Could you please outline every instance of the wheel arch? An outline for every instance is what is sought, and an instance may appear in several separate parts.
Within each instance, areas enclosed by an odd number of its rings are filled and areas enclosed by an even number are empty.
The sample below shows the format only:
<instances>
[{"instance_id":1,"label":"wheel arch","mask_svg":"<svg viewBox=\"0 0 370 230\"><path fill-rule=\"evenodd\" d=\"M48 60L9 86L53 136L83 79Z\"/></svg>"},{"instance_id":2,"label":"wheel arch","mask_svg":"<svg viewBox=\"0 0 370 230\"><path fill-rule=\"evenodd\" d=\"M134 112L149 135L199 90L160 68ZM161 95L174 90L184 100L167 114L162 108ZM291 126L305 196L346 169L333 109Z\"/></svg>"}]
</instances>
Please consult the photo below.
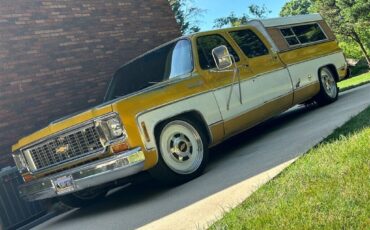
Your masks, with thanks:
<instances>
[{"instance_id":1,"label":"wheel arch","mask_svg":"<svg viewBox=\"0 0 370 230\"><path fill-rule=\"evenodd\" d=\"M212 136L211 132L209 128L203 115L199 111L195 110L191 110L189 111L185 111L183 112L167 118L157 123L154 128L154 137L156 138L160 133L159 134L162 125L172 120L180 119L179 120L186 118L196 123L202 130L207 139L209 144L211 144L213 139ZM157 143L157 140L154 141Z\"/></svg>"},{"instance_id":2,"label":"wheel arch","mask_svg":"<svg viewBox=\"0 0 370 230\"><path fill-rule=\"evenodd\" d=\"M339 83L339 75L336 68L334 64L329 64L322 66L318 68L318 76L320 76L320 73L321 69L326 67L327 68L331 71L334 76L334 77L337 83L338 81Z\"/></svg>"},{"instance_id":3,"label":"wheel arch","mask_svg":"<svg viewBox=\"0 0 370 230\"><path fill-rule=\"evenodd\" d=\"M216 124L223 120L216 100L212 92L204 93L180 100L176 101L144 111L136 115L136 124L139 130L142 142L146 150L156 149L157 147L155 135L155 130L158 129L158 125L162 124L170 119L173 119L179 117L185 117L193 121L197 122L204 132L204 136L207 136L207 140L210 140L209 143L213 143L212 124Z\"/></svg>"}]
</instances>

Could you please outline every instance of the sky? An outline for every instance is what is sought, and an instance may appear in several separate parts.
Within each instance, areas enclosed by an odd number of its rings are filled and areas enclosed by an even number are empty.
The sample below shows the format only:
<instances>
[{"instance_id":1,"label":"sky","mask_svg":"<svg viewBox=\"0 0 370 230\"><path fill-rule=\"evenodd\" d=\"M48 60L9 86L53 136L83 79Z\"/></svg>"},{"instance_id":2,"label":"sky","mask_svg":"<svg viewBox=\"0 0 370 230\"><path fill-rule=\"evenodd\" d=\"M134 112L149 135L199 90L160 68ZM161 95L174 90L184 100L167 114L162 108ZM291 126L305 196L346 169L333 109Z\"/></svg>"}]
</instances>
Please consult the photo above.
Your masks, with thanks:
<instances>
[{"instance_id":1,"label":"sky","mask_svg":"<svg viewBox=\"0 0 370 230\"><path fill-rule=\"evenodd\" d=\"M193 0L192 4L201 9L206 10L203 16L198 18L201 22L199 25L202 30L207 30L212 29L214 22L216 18L228 16L232 12L239 16L244 13L248 13L248 6L252 4L261 5L259 6L265 5L268 9L272 11L268 16L268 18L274 17L278 17L280 11L282 7L287 0Z\"/></svg>"}]
</instances>

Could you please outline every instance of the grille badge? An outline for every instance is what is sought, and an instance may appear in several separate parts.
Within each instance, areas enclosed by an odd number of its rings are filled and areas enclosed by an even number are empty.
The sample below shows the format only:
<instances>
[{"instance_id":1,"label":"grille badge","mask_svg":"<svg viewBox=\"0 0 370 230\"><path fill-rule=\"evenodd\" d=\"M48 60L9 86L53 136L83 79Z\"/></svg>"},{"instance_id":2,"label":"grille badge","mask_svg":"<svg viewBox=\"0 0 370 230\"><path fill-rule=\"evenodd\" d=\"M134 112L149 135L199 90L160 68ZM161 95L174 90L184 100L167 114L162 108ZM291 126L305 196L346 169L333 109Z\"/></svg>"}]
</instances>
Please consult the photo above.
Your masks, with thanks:
<instances>
[{"instance_id":1,"label":"grille badge","mask_svg":"<svg viewBox=\"0 0 370 230\"><path fill-rule=\"evenodd\" d=\"M66 145L62 145L57 147L55 150L57 154L65 154L67 153L69 149L69 145L67 143Z\"/></svg>"}]
</instances>

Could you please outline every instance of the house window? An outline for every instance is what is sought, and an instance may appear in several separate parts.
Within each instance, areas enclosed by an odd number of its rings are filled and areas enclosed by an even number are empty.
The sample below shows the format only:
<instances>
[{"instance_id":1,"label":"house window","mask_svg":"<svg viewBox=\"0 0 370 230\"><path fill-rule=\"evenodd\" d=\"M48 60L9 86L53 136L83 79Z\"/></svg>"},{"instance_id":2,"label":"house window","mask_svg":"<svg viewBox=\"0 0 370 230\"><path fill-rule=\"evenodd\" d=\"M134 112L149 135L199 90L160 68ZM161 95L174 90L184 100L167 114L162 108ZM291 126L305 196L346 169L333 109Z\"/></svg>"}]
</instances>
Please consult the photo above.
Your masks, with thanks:
<instances>
[{"instance_id":1,"label":"house window","mask_svg":"<svg viewBox=\"0 0 370 230\"><path fill-rule=\"evenodd\" d=\"M318 24L311 24L307 25L304 25L296 26L285 28L281 28L280 30L285 39L289 45L289 46L293 46L301 44L305 44L326 40L327 38L322 30Z\"/></svg>"}]
</instances>

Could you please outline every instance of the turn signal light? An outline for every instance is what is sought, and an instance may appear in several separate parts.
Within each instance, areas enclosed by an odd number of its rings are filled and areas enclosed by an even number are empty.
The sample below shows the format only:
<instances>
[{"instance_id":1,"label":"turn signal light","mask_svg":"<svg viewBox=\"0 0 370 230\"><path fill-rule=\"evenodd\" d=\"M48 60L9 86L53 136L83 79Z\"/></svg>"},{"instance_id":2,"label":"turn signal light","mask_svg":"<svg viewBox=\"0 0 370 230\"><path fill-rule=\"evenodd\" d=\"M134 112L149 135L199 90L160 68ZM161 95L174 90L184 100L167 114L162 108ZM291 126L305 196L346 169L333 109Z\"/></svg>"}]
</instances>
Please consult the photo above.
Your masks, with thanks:
<instances>
[{"instance_id":1,"label":"turn signal light","mask_svg":"<svg viewBox=\"0 0 370 230\"><path fill-rule=\"evenodd\" d=\"M129 148L128 144L125 142L118 142L120 143L116 143L111 146L111 149L112 153L118 153L128 150Z\"/></svg>"},{"instance_id":2,"label":"turn signal light","mask_svg":"<svg viewBox=\"0 0 370 230\"><path fill-rule=\"evenodd\" d=\"M150 140L147 128L144 122L141 122L141 124L145 137L146 141L149 142L150 142Z\"/></svg>"},{"instance_id":3,"label":"turn signal light","mask_svg":"<svg viewBox=\"0 0 370 230\"><path fill-rule=\"evenodd\" d=\"M34 179L32 175L30 174L24 174L22 175L24 182L29 182L33 180Z\"/></svg>"}]
</instances>

